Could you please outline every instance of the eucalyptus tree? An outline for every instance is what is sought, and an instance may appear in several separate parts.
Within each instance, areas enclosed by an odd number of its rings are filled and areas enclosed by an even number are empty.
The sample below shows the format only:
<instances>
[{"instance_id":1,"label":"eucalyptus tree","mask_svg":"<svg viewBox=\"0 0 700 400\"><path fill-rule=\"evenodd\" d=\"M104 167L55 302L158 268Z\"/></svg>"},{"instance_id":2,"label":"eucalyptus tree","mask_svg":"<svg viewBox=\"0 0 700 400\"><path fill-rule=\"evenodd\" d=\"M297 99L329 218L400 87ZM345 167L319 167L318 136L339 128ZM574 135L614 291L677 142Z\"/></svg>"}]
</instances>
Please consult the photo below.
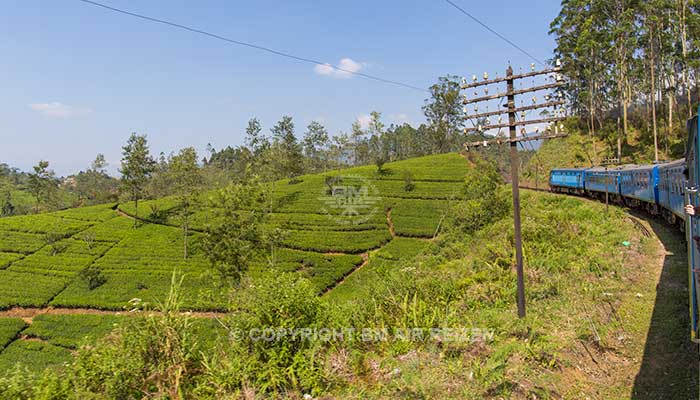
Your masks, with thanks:
<instances>
[{"instance_id":1,"label":"eucalyptus tree","mask_svg":"<svg viewBox=\"0 0 700 400\"><path fill-rule=\"evenodd\" d=\"M55 177L55 173L49 169L49 161L40 160L33 168L33 172L29 174L28 185L29 192L32 194L35 199L35 212L39 213L41 203L47 202L54 193L57 188L57 181Z\"/></svg>"},{"instance_id":2,"label":"eucalyptus tree","mask_svg":"<svg viewBox=\"0 0 700 400\"><path fill-rule=\"evenodd\" d=\"M188 147L181 150L169 159L169 172L171 176L173 184L173 190L178 198L180 216L183 233L184 259L188 258L188 246L189 222L192 211L193 204L198 194L202 187L203 179L200 168L198 164L197 151L192 147Z\"/></svg>"},{"instance_id":3,"label":"eucalyptus tree","mask_svg":"<svg viewBox=\"0 0 700 400\"><path fill-rule=\"evenodd\" d=\"M206 256L214 270L223 282L238 284L258 252L267 248L265 240L265 224L269 217L267 206L269 193L263 185L257 182L246 182L229 185L225 188L213 192L209 199L209 205L214 214L205 231L202 241L202 247Z\"/></svg>"},{"instance_id":4,"label":"eucalyptus tree","mask_svg":"<svg viewBox=\"0 0 700 400\"><path fill-rule=\"evenodd\" d=\"M294 133L294 124L291 116L284 116L271 130L273 137L273 147L275 160L278 166L278 173L293 180L303 173L303 161L302 146L297 139Z\"/></svg>"},{"instance_id":5,"label":"eucalyptus tree","mask_svg":"<svg viewBox=\"0 0 700 400\"><path fill-rule=\"evenodd\" d=\"M464 126L464 118L460 95L460 88L459 77L452 75L448 75L438 78L438 82L430 87L431 98L425 100L425 104L422 108L425 116L428 122L428 138L431 148L431 153L443 153L456 149L456 144Z\"/></svg>"},{"instance_id":6,"label":"eucalyptus tree","mask_svg":"<svg viewBox=\"0 0 700 400\"><path fill-rule=\"evenodd\" d=\"M327 154L329 143L329 135L327 130L319 121L312 121L307 127L303 140L303 150L312 171L327 170Z\"/></svg>"},{"instance_id":7,"label":"eucalyptus tree","mask_svg":"<svg viewBox=\"0 0 700 400\"><path fill-rule=\"evenodd\" d=\"M138 201L144 197L144 190L154 171L156 164L150 153L146 136L132 133L125 146L122 147L122 156L120 172L122 174L121 183L123 188L134 202L135 208L135 215L134 226L137 226L138 212Z\"/></svg>"}]
</instances>

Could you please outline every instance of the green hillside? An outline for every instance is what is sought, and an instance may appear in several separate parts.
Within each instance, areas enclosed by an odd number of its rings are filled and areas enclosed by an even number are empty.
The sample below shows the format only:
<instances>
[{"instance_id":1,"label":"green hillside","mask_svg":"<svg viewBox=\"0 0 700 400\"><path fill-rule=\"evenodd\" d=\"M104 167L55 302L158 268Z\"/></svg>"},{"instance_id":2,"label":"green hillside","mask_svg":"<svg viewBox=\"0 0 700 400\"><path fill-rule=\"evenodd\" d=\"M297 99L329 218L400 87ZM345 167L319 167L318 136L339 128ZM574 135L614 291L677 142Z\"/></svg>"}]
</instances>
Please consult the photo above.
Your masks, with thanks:
<instances>
[{"instance_id":1,"label":"green hillside","mask_svg":"<svg viewBox=\"0 0 700 400\"><path fill-rule=\"evenodd\" d=\"M0 219L0 233L4 238L0 244L0 308L46 306L122 310L133 297L147 301L162 300L168 291L173 269L185 273L186 308L202 310L225 310L227 300L208 289L213 285L206 260L197 249L197 242L211 211L200 207L192 217L192 256L185 260L182 255L182 237L174 200L167 198L139 203L144 222L135 228L130 215L135 214L133 203L103 205L32 216L23 216ZM297 271L310 279L319 292L326 290L362 263L362 253L381 247L392 241L386 212L390 209L395 236L432 237L450 199L460 195L460 183L466 170L466 161L455 153L387 164L382 175L377 175L375 167L362 167L342 171L343 175L359 177L373 187L377 197L364 222L357 224L337 223L338 210L323 211L327 207L322 198L325 190L324 175L302 176L300 183L276 182L273 187L273 210L270 223L288 230L281 249L276 255L277 267L284 271ZM91 291L75 274L89 265L100 266L107 278L107 283ZM406 170L412 172L415 189L404 191L403 175ZM252 273L264 269L268 261L260 259ZM61 239L55 244L49 243L49 236L57 236ZM153 216L153 210L158 210L158 221Z\"/></svg>"},{"instance_id":2,"label":"green hillside","mask_svg":"<svg viewBox=\"0 0 700 400\"><path fill-rule=\"evenodd\" d=\"M262 396L353 398L622 398L637 390L652 391L659 374L646 365L645 336L658 324L664 326L667 360L658 365L659 371L673 370L678 397L692 392L693 371L679 372L692 355L686 344L686 321L674 312L651 316L655 307L676 309L684 294L655 298L662 244L639 231L622 210L614 207L606 217L603 205L590 201L527 191L523 193L523 235L526 269L528 318L516 319L512 219L507 216L508 191L490 178L498 174L483 164L473 164L455 153L388 163L381 175L371 166L302 177L297 184L279 180L272 187L270 227L283 227L287 233L272 259L260 256L249 272L250 280L232 292L215 279L199 245L212 211L202 206L195 210L192 221L190 258L182 258L183 236L174 197L140 202L138 222L132 202L0 219L0 366L8 373L0 377L0 398L29 398L15 393L52 393L52 398L73 399L95 391L109 398L127 398L179 384L186 398L245 398L250 390ZM307 342L285 337L279 341L254 341L233 332L279 329L355 329L349 337L328 342ZM344 182L368 186L361 220L328 202L326 176L344 176ZM376 332L416 329L428 339L363 340L365 329ZM91 291L78 272L89 265L100 267L107 281ZM466 341L452 342L431 333L437 328L471 332ZM673 247L673 235L660 231L677 255L668 262L683 266L683 249ZM146 302L157 314L127 312ZM173 269L185 273L181 286L173 283ZM45 370L39 381L26 380ZM30 372L14 369L18 363Z\"/></svg>"}]
</instances>

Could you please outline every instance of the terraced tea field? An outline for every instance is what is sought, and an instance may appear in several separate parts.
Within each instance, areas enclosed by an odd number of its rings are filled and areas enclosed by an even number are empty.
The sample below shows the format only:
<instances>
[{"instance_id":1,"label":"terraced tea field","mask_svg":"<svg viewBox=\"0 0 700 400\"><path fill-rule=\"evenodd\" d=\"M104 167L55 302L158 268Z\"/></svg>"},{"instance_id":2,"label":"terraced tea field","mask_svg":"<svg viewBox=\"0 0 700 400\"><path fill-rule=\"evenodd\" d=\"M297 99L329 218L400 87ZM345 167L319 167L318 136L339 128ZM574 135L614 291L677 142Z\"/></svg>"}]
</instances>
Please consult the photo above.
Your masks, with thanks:
<instances>
[{"instance_id":1,"label":"terraced tea field","mask_svg":"<svg viewBox=\"0 0 700 400\"><path fill-rule=\"evenodd\" d=\"M9 367L19 360L34 370L59 365L69 360L72 352L83 340L92 340L107 333L118 319L126 316L130 300L136 298L152 304L168 295L173 269L185 273L183 288L186 310L225 312L228 300L223 290L218 290L198 243L212 212L201 206L191 218L191 256L184 260L182 254L183 241L175 199L165 198L141 202L139 206L139 224L135 228L133 203L109 204L38 215L0 219L0 309L5 317L0 319L0 366ZM436 232L450 202L460 197L467 162L457 154L445 154L389 163L381 175L371 166L300 177L300 182L277 181L273 186L270 225L286 230L282 249L275 251L274 260L260 257L249 273L258 274L273 263L279 270L298 273L308 278L320 294L336 300L341 298L345 282L353 280L353 272L366 265L391 267L400 258L410 257L425 249ZM326 176L343 176L345 185L358 190L355 203L335 202L326 183ZM76 275L79 271L90 265L100 266L108 280L93 291ZM24 313L17 307L62 310L60 314L21 319L12 317ZM84 315L86 309L121 312L122 316L104 314ZM413 177L413 189L406 190L404 178L408 170ZM61 309L75 309L74 315Z\"/></svg>"}]
</instances>

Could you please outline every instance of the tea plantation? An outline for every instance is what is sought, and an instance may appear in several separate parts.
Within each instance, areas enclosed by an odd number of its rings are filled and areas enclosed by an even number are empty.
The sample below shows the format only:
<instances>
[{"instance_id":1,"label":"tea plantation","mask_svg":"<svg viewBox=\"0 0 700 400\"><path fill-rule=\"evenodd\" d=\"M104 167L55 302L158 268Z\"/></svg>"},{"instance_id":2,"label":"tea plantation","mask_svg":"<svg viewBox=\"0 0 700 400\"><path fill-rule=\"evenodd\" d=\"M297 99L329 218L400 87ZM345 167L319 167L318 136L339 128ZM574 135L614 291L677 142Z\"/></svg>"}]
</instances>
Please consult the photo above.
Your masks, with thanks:
<instances>
[{"instance_id":1,"label":"tea plantation","mask_svg":"<svg viewBox=\"0 0 700 400\"><path fill-rule=\"evenodd\" d=\"M198 243L211 216L203 200L190 218L190 257L183 259L183 239L176 199L166 198L139 202L139 223L134 225L134 203L108 204L37 215L0 218L0 309L9 314L18 307L31 308L75 309L73 314L39 315L28 321L13 317L0 318L0 367L10 369L17 361L33 370L60 366L71 359L71 353L81 344L107 334L120 318L125 318L133 298L152 304L163 300L168 294L174 269L183 273L184 309L196 311L226 311L229 300L224 290L219 289ZM342 289L336 285L366 263L370 252L374 265L381 264L389 267L398 260L414 256L425 249L436 234L450 202L461 197L467 162L458 154L444 154L388 163L380 175L374 165L301 177L297 182L279 181L272 184L271 227L283 228L282 248L275 251L272 260L260 257L249 273L258 274L274 265L278 270L298 273L307 278L320 295ZM337 203L329 193L328 177L344 177L342 182L359 190L359 203ZM77 274L88 266L99 266L107 281L92 290ZM92 314L86 309L120 311L122 315Z\"/></svg>"}]
</instances>

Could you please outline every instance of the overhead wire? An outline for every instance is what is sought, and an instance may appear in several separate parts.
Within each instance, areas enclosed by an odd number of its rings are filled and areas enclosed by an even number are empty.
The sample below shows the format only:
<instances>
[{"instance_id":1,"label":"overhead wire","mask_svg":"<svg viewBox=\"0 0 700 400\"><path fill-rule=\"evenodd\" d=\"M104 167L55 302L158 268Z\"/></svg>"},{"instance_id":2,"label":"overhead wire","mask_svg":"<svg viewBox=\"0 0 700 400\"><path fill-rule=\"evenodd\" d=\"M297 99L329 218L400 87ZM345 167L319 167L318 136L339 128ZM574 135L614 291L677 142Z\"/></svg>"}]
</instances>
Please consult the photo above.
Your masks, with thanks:
<instances>
[{"instance_id":1,"label":"overhead wire","mask_svg":"<svg viewBox=\"0 0 700 400\"><path fill-rule=\"evenodd\" d=\"M423 92L429 92L429 90L410 84L380 77L361 72L351 70L320 61L256 44L233 39L218 34L158 18L153 17L129 11L91 0L77 0L77 1L105 9L114 12L148 21L165 25L216 39L233 44L250 48L298 61L331 68L337 71L384 83L402 87Z\"/></svg>"},{"instance_id":2,"label":"overhead wire","mask_svg":"<svg viewBox=\"0 0 700 400\"><path fill-rule=\"evenodd\" d=\"M540 64L544 65L545 63L540 60L527 51L492 28L470 13L466 11L466 10L450 0L444 0L449 4L456 9L468 17L476 22L487 30L495 35L510 45L518 50L522 53Z\"/></svg>"}]
</instances>

